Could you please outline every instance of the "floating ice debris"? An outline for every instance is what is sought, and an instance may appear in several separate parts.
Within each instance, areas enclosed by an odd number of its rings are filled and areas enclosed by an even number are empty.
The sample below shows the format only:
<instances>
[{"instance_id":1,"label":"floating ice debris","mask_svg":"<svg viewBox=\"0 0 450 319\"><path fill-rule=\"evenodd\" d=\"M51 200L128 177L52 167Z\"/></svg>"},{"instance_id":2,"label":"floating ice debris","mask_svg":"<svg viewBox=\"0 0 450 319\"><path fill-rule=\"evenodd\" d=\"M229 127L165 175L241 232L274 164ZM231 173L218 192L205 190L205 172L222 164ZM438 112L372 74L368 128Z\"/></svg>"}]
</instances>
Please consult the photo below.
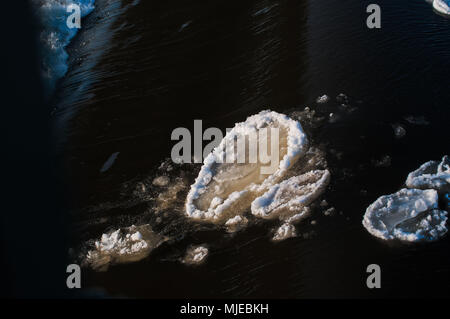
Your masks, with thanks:
<instances>
[{"instance_id":1,"label":"floating ice debris","mask_svg":"<svg viewBox=\"0 0 450 319\"><path fill-rule=\"evenodd\" d=\"M179 32L181 32L182 31L192 23L192 21L187 21L186 23L182 24L178 31Z\"/></svg>"},{"instance_id":2,"label":"floating ice debris","mask_svg":"<svg viewBox=\"0 0 450 319\"><path fill-rule=\"evenodd\" d=\"M251 205L252 214L258 217L267 219L288 217L292 216L296 212L300 212L309 205L323 193L329 182L330 178L330 174L328 170L314 170L299 176L295 176L273 186L264 194L253 201Z\"/></svg>"},{"instance_id":3,"label":"floating ice debris","mask_svg":"<svg viewBox=\"0 0 450 319\"><path fill-rule=\"evenodd\" d=\"M168 185L170 181L170 178L166 176L160 176L155 178L154 178L152 182L153 185L163 187Z\"/></svg>"},{"instance_id":4,"label":"floating ice debris","mask_svg":"<svg viewBox=\"0 0 450 319\"><path fill-rule=\"evenodd\" d=\"M289 223L285 223L279 227L276 231L274 237L271 239L274 241L279 241L287 239L287 238L296 237L297 235L296 231L295 226Z\"/></svg>"},{"instance_id":5,"label":"floating ice debris","mask_svg":"<svg viewBox=\"0 0 450 319\"><path fill-rule=\"evenodd\" d=\"M394 194L382 196L367 208L363 221L364 227L373 235L385 240L396 239L413 242L418 241L430 241L435 240L444 235L447 231L445 224L447 217L447 212L438 209L438 193L434 190L402 189Z\"/></svg>"},{"instance_id":6,"label":"floating ice debris","mask_svg":"<svg viewBox=\"0 0 450 319\"><path fill-rule=\"evenodd\" d=\"M95 242L95 249L89 251L86 257L86 263L96 270L100 271L104 271L108 269L109 265L117 263L125 263L138 261L148 256L151 251L162 243L168 239L153 232L150 226L147 224L140 226L131 226L126 228L122 228L112 232L108 233L102 235L101 239Z\"/></svg>"},{"instance_id":7,"label":"floating ice debris","mask_svg":"<svg viewBox=\"0 0 450 319\"><path fill-rule=\"evenodd\" d=\"M406 131L401 125L396 123L397 124L392 124L392 129L393 127L395 137L397 138L401 138L405 136L406 135Z\"/></svg>"},{"instance_id":8,"label":"floating ice debris","mask_svg":"<svg viewBox=\"0 0 450 319\"><path fill-rule=\"evenodd\" d=\"M424 116L420 116L416 117L410 115L403 118L409 123L415 125L429 125L430 123Z\"/></svg>"},{"instance_id":9,"label":"floating ice debris","mask_svg":"<svg viewBox=\"0 0 450 319\"><path fill-rule=\"evenodd\" d=\"M347 106L349 99L348 101L348 97L345 94L341 93L336 97L336 101L342 104L346 104Z\"/></svg>"},{"instance_id":10,"label":"floating ice debris","mask_svg":"<svg viewBox=\"0 0 450 319\"><path fill-rule=\"evenodd\" d=\"M341 117L339 114L333 113L329 113L328 119L329 123L335 123L342 118Z\"/></svg>"},{"instance_id":11,"label":"floating ice debris","mask_svg":"<svg viewBox=\"0 0 450 319\"><path fill-rule=\"evenodd\" d=\"M327 103L330 99L328 95L324 94L326 95L319 96L316 100L316 103L321 104Z\"/></svg>"},{"instance_id":12,"label":"floating ice debris","mask_svg":"<svg viewBox=\"0 0 450 319\"><path fill-rule=\"evenodd\" d=\"M441 162L437 161L431 161L427 162L422 165L416 170L410 173L407 178L406 182L406 186L410 188L427 189L434 189L441 193L450 192L450 158L446 155L442 158Z\"/></svg>"},{"instance_id":13,"label":"floating ice debris","mask_svg":"<svg viewBox=\"0 0 450 319\"><path fill-rule=\"evenodd\" d=\"M183 263L192 265L195 264L199 264L203 262L209 253L209 249L203 246L196 246L194 247L190 247L187 251L185 256L182 261Z\"/></svg>"},{"instance_id":14,"label":"floating ice debris","mask_svg":"<svg viewBox=\"0 0 450 319\"><path fill-rule=\"evenodd\" d=\"M442 14L449 15L450 15L450 1L446 0L434 0L433 3L433 8L438 12Z\"/></svg>"},{"instance_id":15,"label":"floating ice debris","mask_svg":"<svg viewBox=\"0 0 450 319\"><path fill-rule=\"evenodd\" d=\"M335 214L336 210L334 207L332 207L328 208L327 210L325 210L323 214L326 216L331 216Z\"/></svg>"},{"instance_id":16,"label":"floating ice debris","mask_svg":"<svg viewBox=\"0 0 450 319\"><path fill-rule=\"evenodd\" d=\"M372 164L376 167L389 167L391 164L391 157L389 155L385 155L379 160L372 160Z\"/></svg>"},{"instance_id":17,"label":"floating ice debris","mask_svg":"<svg viewBox=\"0 0 450 319\"><path fill-rule=\"evenodd\" d=\"M115 152L109 157L100 170L101 173L103 173L110 169L114 163L118 156L120 152Z\"/></svg>"},{"instance_id":18,"label":"floating ice debris","mask_svg":"<svg viewBox=\"0 0 450 319\"><path fill-rule=\"evenodd\" d=\"M248 219L247 218L240 215L236 215L235 217L229 219L225 224L226 227L228 232L235 232L240 230L246 227L248 223Z\"/></svg>"},{"instance_id":19,"label":"floating ice debris","mask_svg":"<svg viewBox=\"0 0 450 319\"><path fill-rule=\"evenodd\" d=\"M285 115L269 111L263 111L258 114L248 117L245 122L237 123L233 129L229 131L219 145L206 158L197 178L188 193L185 206L187 216L191 218L219 222L223 222L236 215L240 214L250 207L251 201L265 192L271 187L283 179L288 171L301 156L306 152L308 144L306 136L299 122L291 119ZM259 131L263 128L279 128L279 163L274 173L270 174L263 174L261 170L263 166L259 160L255 163L223 163L228 144L234 145L236 139L259 135Z\"/></svg>"}]
</instances>

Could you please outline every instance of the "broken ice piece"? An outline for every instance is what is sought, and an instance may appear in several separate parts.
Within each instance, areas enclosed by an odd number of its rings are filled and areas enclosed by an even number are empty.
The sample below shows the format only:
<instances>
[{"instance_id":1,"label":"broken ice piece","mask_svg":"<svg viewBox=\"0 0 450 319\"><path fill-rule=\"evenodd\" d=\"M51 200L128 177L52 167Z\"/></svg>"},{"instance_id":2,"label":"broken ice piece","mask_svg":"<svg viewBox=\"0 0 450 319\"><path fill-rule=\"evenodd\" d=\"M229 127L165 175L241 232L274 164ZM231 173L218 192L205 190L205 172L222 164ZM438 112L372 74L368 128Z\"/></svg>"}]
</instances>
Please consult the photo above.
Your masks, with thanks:
<instances>
[{"instance_id":1,"label":"broken ice piece","mask_svg":"<svg viewBox=\"0 0 450 319\"><path fill-rule=\"evenodd\" d=\"M445 224L447 217L447 212L438 209L438 196L435 190L402 189L394 194L382 196L367 208L363 221L363 225L368 231L372 235L385 240L397 239L410 242L435 240L444 235L447 231Z\"/></svg>"}]
</instances>

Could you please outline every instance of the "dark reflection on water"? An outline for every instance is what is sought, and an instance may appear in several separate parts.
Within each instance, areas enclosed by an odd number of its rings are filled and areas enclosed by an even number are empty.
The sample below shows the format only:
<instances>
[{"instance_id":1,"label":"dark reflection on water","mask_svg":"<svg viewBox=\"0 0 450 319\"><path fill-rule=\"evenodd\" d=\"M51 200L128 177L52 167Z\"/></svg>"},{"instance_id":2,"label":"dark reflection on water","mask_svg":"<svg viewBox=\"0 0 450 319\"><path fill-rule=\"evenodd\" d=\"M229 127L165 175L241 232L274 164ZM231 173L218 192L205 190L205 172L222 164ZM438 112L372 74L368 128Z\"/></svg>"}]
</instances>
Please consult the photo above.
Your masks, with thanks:
<instances>
[{"instance_id":1,"label":"dark reflection on water","mask_svg":"<svg viewBox=\"0 0 450 319\"><path fill-rule=\"evenodd\" d=\"M294 239L275 244L271 242L268 224L255 225L231 238L219 230L206 230L157 249L149 258L134 264L114 266L106 273L96 273L86 270L85 287L102 287L111 294L142 297L346 297L449 295L450 278L448 237L436 243L421 245L386 244L370 236L360 224L365 208L379 196L399 190L408 173L426 161L439 158L448 151L449 89L448 72L450 68L450 20L435 14L425 1L382 1L382 29L370 30L365 26L367 1L167 1L161 2L143 1L135 6L128 6L131 1L98 1L96 13L86 21L86 26L71 47L72 68L60 88L61 102L55 116L63 128L69 180L74 189L74 247L90 238L96 238L109 227L127 226L146 218L142 216L147 209L145 201L109 208L107 204L129 199L130 194L123 195L123 184L148 177L171 152L170 132L178 126L192 128L194 119L202 119L204 127L216 126L224 129L263 109L290 111L310 106L315 108L315 98L325 93L333 98L341 92L348 95L353 112L342 110L335 101L322 110L340 115L339 121L311 130L313 141L331 151L326 155L334 179L325 199L338 210L334 217L314 216L318 223L312 227L309 220L297 226L300 232L316 231L311 239ZM212 243L211 254L204 265L191 268L177 262L170 256L180 254L191 241ZM372 263L380 264L382 271L382 290L371 291L366 288L366 266ZM403 119L409 115L425 117L431 125L414 125ZM121 152L108 172L100 173L103 164L114 152ZM399 124L406 129L406 135L399 139L394 137L393 124ZM374 168L373 162L390 155L391 166ZM192 182L197 168L185 177ZM85 207L98 207L88 213Z\"/></svg>"}]
</instances>

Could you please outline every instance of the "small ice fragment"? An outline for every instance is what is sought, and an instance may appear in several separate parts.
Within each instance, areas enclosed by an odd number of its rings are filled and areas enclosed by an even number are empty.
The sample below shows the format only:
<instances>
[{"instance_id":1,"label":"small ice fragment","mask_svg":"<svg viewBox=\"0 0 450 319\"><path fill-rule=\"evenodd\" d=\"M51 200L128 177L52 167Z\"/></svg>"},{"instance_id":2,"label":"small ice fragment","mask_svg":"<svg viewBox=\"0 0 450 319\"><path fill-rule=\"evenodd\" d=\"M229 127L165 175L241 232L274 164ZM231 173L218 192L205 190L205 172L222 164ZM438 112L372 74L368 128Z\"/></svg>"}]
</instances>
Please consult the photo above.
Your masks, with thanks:
<instances>
[{"instance_id":1,"label":"small ice fragment","mask_svg":"<svg viewBox=\"0 0 450 319\"><path fill-rule=\"evenodd\" d=\"M115 230L115 231L103 234L99 240L94 243L95 249L88 251L85 262L95 270L102 271L107 270L110 264L119 263L126 263L140 260L148 256L151 251L168 239L152 231L150 226L148 224L139 226L132 226Z\"/></svg>"},{"instance_id":2,"label":"small ice fragment","mask_svg":"<svg viewBox=\"0 0 450 319\"><path fill-rule=\"evenodd\" d=\"M401 138L405 136L406 135L406 131L401 125L396 123L397 124L392 124L392 129L393 127L395 137L397 138Z\"/></svg>"},{"instance_id":3,"label":"small ice fragment","mask_svg":"<svg viewBox=\"0 0 450 319\"><path fill-rule=\"evenodd\" d=\"M410 115L403 118L409 123L415 125L428 125L430 124L428 120L423 116L419 116L415 117L411 115Z\"/></svg>"},{"instance_id":4,"label":"small ice fragment","mask_svg":"<svg viewBox=\"0 0 450 319\"><path fill-rule=\"evenodd\" d=\"M240 215L238 215L234 217L229 219L225 224L226 227L228 232L235 232L240 230L246 227L248 223L248 219Z\"/></svg>"},{"instance_id":5,"label":"small ice fragment","mask_svg":"<svg viewBox=\"0 0 450 319\"><path fill-rule=\"evenodd\" d=\"M169 177L165 176L160 176L153 179L153 180L152 184L156 186L160 186L161 187L166 186L168 185L170 181Z\"/></svg>"},{"instance_id":6,"label":"small ice fragment","mask_svg":"<svg viewBox=\"0 0 450 319\"><path fill-rule=\"evenodd\" d=\"M205 259L209 253L209 249L203 246L196 246L194 247L190 247L186 252L186 254L182 261L183 263L191 265L198 264L202 263Z\"/></svg>"},{"instance_id":7,"label":"small ice fragment","mask_svg":"<svg viewBox=\"0 0 450 319\"><path fill-rule=\"evenodd\" d=\"M297 235L295 227L291 224L289 223L285 223L279 227L275 233L274 237L271 239L274 241L279 241L287 239L287 238L296 237Z\"/></svg>"},{"instance_id":8,"label":"small ice fragment","mask_svg":"<svg viewBox=\"0 0 450 319\"><path fill-rule=\"evenodd\" d=\"M321 104L327 103L329 100L330 99L328 95L324 94L325 95L320 96L316 99L316 103Z\"/></svg>"},{"instance_id":9,"label":"small ice fragment","mask_svg":"<svg viewBox=\"0 0 450 319\"><path fill-rule=\"evenodd\" d=\"M335 211L336 211L334 207L331 207L324 211L324 215L326 216L330 216L334 215Z\"/></svg>"},{"instance_id":10,"label":"small ice fragment","mask_svg":"<svg viewBox=\"0 0 450 319\"><path fill-rule=\"evenodd\" d=\"M182 24L178 31L179 32L181 32L182 31L192 23L192 21L187 21L186 23Z\"/></svg>"},{"instance_id":11,"label":"small ice fragment","mask_svg":"<svg viewBox=\"0 0 450 319\"><path fill-rule=\"evenodd\" d=\"M330 123L334 123L338 121L340 117L340 116L334 113L330 113L329 116L329 121Z\"/></svg>"},{"instance_id":12,"label":"small ice fragment","mask_svg":"<svg viewBox=\"0 0 450 319\"><path fill-rule=\"evenodd\" d=\"M406 185L408 188L429 189L434 189L441 193L450 192L450 160L449 156L445 155L440 162L436 161L431 161L427 162L422 165L417 169L409 174L406 181Z\"/></svg>"},{"instance_id":13,"label":"small ice fragment","mask_svg":"<svg viewBox=\"0 0 450 319\"><path fill-rule=\"evenodd\" d=\"M120 152L116 152L112 154L103 165L101 169L100 168L100 173L103 173L110 169L114 163L118 156Z\"/></svg>"}]
</instances>

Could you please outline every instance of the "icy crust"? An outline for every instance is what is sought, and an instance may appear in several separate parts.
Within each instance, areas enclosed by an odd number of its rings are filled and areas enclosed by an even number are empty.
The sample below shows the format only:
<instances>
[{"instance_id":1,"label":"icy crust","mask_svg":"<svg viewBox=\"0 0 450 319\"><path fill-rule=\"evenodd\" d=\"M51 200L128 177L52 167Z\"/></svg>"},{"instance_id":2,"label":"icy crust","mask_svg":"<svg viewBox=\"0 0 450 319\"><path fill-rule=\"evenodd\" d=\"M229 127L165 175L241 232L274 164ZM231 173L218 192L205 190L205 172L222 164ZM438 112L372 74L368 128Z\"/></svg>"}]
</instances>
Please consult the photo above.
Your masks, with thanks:
<instances>
[{"instance_id":1,"label":"icy crust","mask_svg":"<svg viewBox=\"0 0 450 319\"><path fill-rule=\"evenodd\" d=\"M147 223L146 225L138 226L133 225L129 227L116 230L102 235L100 240L95 242L95 249L88 252L86 259L86 262L94 269L102 271L107 270L110 264L134 262L142 259L148 256L151 251L162 243L168 239L153 232L150 226Z\"/></svg>"},{"instance_id":2,"label":"icy crust","mask_svg":"<svg viewBox=\"0 0 450 319\"><path fill-rule=\"evenodd\" d=\"M438 239L447 232L445 225L447 218L447 212L438 209L438 195L436 190L402 189L394 194L382 196L367 208L363 221L363 225L372 235L385 240L398 239L411 242L422 241L430 241Z\"/></svg>"},{"instance_id":3,"label":"icy crust","mask_svg":"<svg viewBox=\"0 0 450 319\"><path fill-rule=\"evenodd\" d=\"M434 0L433 3L433 8L440 13L447 15L450 15L450 1L446 0Z\"/></svg>"},{"instance_id":4,"label":"icy crust","mask_svg":"<svg viewBox=\"0 0 450 319\"><path fill-rule=\"evenodd\" d=\"M252 214L258 217L268 219L279 218L284 219L287 217L294 221L295 212L304 212L305 208L309 205L321 195L329 183L330 178L330 174L328 170L314 170L301 175L292 177L280 183L273 186L264 194L253 201L251 205Z\"/></svg>"},{"instance_id":5,"label":"icy crust","mask_svg":"<svg viewBox=\"0 0 450 319\"><path fill-rule=\"evenodd\" d=\"M450 159L447 155L442 158L441 162L435 161L431 161L427 162L422 165L416 170L410 173L407 178L406 183L407 188L428 189L434 189L441 193L450 192Z\"/></svg>"},{"instance_id":6,"label":"icy crust","mask_svg":"<svg viewBox=\"0 0 450 319\"><path fill-rule=\"evenodd\" d=\"M204 163L195 182L191 187L186 200L185 208L187 216L194 219L213 221L224 221L248 209L248 203L258 196L262 194L282 179L288 170L307 149L307 138L300 123L282 114L267 110L247 118L245 122L237 123L233 129L229 131L219 145L205 158ZM247 137L259 133L262 128L279 128L279 153L280 157L279 164L274 173L267 175L261 174L262 163L247 163L243 164L233 163L224 163L227 144L233 143L240 136Z\"/></svg>"}]
</instances>

